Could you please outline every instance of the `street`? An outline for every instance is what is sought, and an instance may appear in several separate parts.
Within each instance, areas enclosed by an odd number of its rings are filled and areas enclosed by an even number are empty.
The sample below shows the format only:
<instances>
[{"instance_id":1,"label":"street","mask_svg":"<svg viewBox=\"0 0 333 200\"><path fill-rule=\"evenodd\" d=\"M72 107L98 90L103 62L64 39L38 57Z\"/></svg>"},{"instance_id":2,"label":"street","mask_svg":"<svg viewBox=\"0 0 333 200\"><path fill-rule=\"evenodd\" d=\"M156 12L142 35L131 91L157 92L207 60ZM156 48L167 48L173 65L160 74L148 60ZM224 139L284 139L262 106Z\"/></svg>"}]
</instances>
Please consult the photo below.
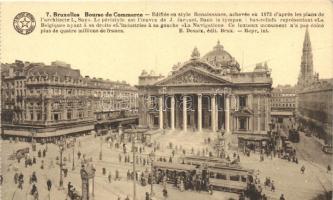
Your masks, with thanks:
<instances>
[{"instance_id":1,"label":"street","mask_svg":"<svg viewBox=\"0 0 333 200\"><path fill-rule=\"evenodd\" d=\"M57 200L66 199L67 187L68 182L71 182L80 195L81 194L80 161L77 156L78 149L87 158L92 158L92 162L96 169L94 200L115 199L119 198L124 199L128 196L132 200L133 188L133 181L126 178L126 174L128 170L132 171L132 156L129 163L124 162L124 155L121 148L110 147L104 139L102 145L102 160L99 160L101 137L96 137L89 135L77 139L75 150L75 170L71 171L73 158L72 153L72 148L65 149L63 155L66 159L64 168L68 168L68 174L64 181L64 189L59 190L59 166L55 158L60 155L58 146L51 144L47 145L48 150L45 158L41 158L37 158L37 164L26 168L23 161L17 164L17 160L7 160L8 156L15 150L25 147L31 147L31 143L2 141L2 170L8 170L3 174L4 178L4 182L2 186L2 196L4 200L12 200L33 199L30 194L31 186L27 178L35 171L38 178L37 186L40 199L44 199ZM299 154L299 165L276 157L265 157L264 161L260 161L260 155L257 153L252 153L249 157L240 152L235 151L240 157L240 164L245 168L254 170L258 172L258 177L262 184L267 176L274 181L276 189L272 192L270 188L263 187L263 192L271 199L278 199L282 193L286 199L297 200L307 199L333 187L330 179L332 173L327 173L325 167L325 163L319 164L315 163L316 160L310 160L308 155L317 155L303 153L303 149L307 149L308 145L318 146L309 139L301 137L301 141L307 141L295 145ZM166 133L154 135L152 139L158 141L160 149L156 151L156 158L163 157L169 158L171 154L170 143L174 146L182 147L190 155L193 148L194 153L201 151L206 148L210 149L209 145L204 143L204 139L216 137L209 132L197 133L190 132L186 133L175 131L166 131ZM181 191L177 188L171 185L167 185L168 193L168 199L177 200L182 200L187 197L196 200L208 199L211 200L238 198L238 194L214 191L213 195L209 195L208 192ZM137 181L136 186L138 200L144 199L146 192L150 193L150 185L142 186ZM18 189L14 182L13 178L15 172L22 172L24 176L23 190ZM154 184L155 199L164 199L162 191L162 185ZM142 158L148 159L148 155L153 149L145 146L144 151L138 155ZM136 169L140 171L150 171L150 165L137 164ZM53 186L49 193L47 190L46 182L49 178L52 182ZM306 170L304 174L300 174L300 167L305 164ZM116 170L118 170L120 175L120 180L114 180ZM46 145L37 144L37 150L46 148ZM107 177L109 171L112 175L112 180L110 184ZM45 165L45 169L40 169L42 159L44 160ZM32 156L37 157L37 152L30 152ZM106 168L106 175L102 174L102 168ZM119 155L123 155L121 163L119 161ZM127 149L130 149L130 143L127 143ZM176 154L174 160L176 161L179 154ZM322 154L318 148L318 155ZM78 140L81 144L81 147L78 146ZM230 151L230 156L235 152ZM128 155L133 155L130 151ZM91 188L92 182L89 183Z\"/></svg>"}]
</instances>

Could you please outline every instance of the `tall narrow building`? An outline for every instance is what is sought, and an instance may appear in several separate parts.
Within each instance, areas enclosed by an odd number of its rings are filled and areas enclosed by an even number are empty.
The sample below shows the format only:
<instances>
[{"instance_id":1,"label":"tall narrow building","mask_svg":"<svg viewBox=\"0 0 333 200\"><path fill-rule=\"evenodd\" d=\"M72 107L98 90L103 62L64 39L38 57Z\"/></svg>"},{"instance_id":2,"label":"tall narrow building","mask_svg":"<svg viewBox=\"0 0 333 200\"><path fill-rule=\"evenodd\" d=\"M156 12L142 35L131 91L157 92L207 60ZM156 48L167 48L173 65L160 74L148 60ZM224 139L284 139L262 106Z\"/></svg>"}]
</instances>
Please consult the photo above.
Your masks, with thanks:
<instances>
[{"instance_id":1,"label":"tall narrow building","mask_svg":"<svg viewBox=\"0 0 333 200\"><path fill-rule=\"evenodd\" d=\"M298 85L306 85L312 82L313 78L314 78L313 67L313 58L311 44L309 33L308 29L306 29L305 36L303 44L303 47L301 61L301 69L298 80Z\"/></svg>"}]
</instances>

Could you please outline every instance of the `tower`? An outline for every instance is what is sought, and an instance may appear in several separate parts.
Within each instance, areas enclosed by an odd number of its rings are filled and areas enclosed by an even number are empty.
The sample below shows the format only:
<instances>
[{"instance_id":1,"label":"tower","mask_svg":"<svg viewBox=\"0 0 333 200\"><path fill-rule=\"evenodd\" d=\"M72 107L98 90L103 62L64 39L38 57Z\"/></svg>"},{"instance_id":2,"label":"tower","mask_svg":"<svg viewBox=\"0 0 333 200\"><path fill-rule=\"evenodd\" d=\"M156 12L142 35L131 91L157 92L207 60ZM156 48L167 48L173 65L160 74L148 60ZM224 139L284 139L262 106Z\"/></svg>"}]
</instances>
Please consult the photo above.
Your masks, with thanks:
<instances>
[{"instance_id":1,"label":"tower","mask_svg":"<svg viewBox=\"0 0 333 200\"><path fill-rule=\"evenodd\" d=\"M301 70L298 79L298 83L299 85L303 85L311 82L314 76L313 71L313 58L311 44L308 28L306 28L305 36L303 44L303 47L301 61Z\"/></svg>"}]
</instances>

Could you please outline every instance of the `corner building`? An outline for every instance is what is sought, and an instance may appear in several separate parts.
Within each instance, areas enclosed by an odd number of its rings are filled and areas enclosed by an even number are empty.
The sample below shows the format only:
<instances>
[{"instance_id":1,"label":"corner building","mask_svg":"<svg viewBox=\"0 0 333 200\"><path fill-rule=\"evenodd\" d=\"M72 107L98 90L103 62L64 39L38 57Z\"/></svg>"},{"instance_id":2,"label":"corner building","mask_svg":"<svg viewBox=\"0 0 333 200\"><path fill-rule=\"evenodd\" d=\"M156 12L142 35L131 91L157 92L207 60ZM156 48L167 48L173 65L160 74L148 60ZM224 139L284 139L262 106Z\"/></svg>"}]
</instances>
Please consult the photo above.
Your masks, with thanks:
<instances>
[{"instance_id":1,"label":"corner building","mask_svg":"<svg viewBox=\"0 0 333 200\"><path fill-rule=\"evenodd\" d=\"M139 78L138 90L139 94L139 124L153 128L200 132L204 131L215 132L221 132L230 144L239 144L252 141L259 142L266 137L269 129L270 117L270 98L272 82L267 64L257 64L253 72L241 72L238 62L226 51L219 41L212 51L201 57L199 52L196 47L192 52L190 60L184 63L173 66L172 70L167 77L160 75L155 75L155 72L147 73L144 69Z\"/></svg>"},{"instance_id":2,"label":"corner building","mask_svg":"<svg viewBox=\"0 0 333 200\"><path fill-rule=\"evenodd\" d=\"M77 134L88 133L93 130L102 129L110 129L111 125L115 125L117 120L126 116L130 116L137 115L137 89L124 82L105 80L98 78L83 77L78 69L72 69L70 65L59 61L53 62L49 66L42 63L33 63L17 61L15 63L9 64L1 64L1 119L3 131L1 135L11 137L24 137L49 138Z\"/></svg>"}]
</instances>

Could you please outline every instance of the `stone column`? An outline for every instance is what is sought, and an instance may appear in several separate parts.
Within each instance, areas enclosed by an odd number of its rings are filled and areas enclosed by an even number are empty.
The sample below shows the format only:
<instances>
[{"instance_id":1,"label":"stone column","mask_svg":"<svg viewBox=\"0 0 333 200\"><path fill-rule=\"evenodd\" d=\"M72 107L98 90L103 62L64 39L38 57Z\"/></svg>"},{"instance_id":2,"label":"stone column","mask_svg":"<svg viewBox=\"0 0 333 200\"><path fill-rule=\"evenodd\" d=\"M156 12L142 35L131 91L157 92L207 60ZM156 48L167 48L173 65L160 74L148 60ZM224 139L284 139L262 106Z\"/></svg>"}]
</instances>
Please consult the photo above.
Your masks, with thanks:
<instances>
[{"instance_id":1,"label":"stone column","mask_svg":"<svg viewBox=\"0 0 333 200\"><path fill-rule=\"evenodd\" d=\"M249 94L247 100L247 106L250 108L248 109L253 109L253 95L251 94Z\"/></svg>"},{"instance_id":2,"label":"stone column","mask_svg":"<svg viewBox=\"0 0 333 200\"><path fill-rule=\"evenodd\" d=\"M215 102L216 100L215 111L215 130L218 130L218 100L217 95L215 99L216 99Z\"/></svg>"},{"instance_id":3,"label":"stone column","mask_svg":"<svg viewBox=\"0 0 333 200\"><path fill-rule=\"evenodd\" d=\"M225 132L228 133L230 132L230 96L226 94L225 101Z\"/></svg>"},{"instance_id":4,"label":"stone column","mask_svg":"<svg viewBox=\"0 0 333 200\"><path fill-rule=\"evenodd\" d=\"M30 113L31 115L30 110L28 107L29 107L28 103L27 102L26 109L25 115L26 114L25 120L30 121L31 119L30 118Z\"/></svg>"},{"instance_id":5,"label":"stone column","mask_svg":"<svg viewBox=\"0 0 333 200\"><path fill-rule=\"evenodd\" d=\"M202 130L202 94L198 94L198 131L201 132Z\"/></svg>"},{"instance_id":6,"label":"stone column","mask_svg":"<svg viewBox=\"0 0 333 200\"><path fill-rule=\"evenodd\" d=\"M261 116L260 109L260 95L258 95L257 100L257 105L258 103L257 108L257 117L258 115L257 120L258 125L257 123L258 128L257 126L257 131L260 132L261 130L261 124L260 120Z\"/></svg>"},{"instance_id":7,"label":"stone column","mask_svg":"<svg viewBox=\"0 0 333 200\"><path fill-rule=\"evenodd\" d=\"M216 130L216 114L215 116L216 106L215 102L216 100L216 94L215 94L211 96L211 127L213 132L217 131Z\"/></svg>"},{"instance_id":8,"label":"stone column","mask_svg":"<svg viewBox=\"0 0 333 200\"><path fill-rule=\"evenodd\" d=\"M269 99L267 95L265 97L265 131L268 131L269 129Z\"/></svg>"},{"instance_id":9,"label":"stone column","mask_svg":"<svg viewBox=\"0 0 333 200\"><path fill-rule=\"evenodd\" d=\"M253 131L253 116L252 115L248 118L249 122L249 130L252 131Z\"/></svg>"},{"instance_id":10,"label":"stone column","mask_svg":"<svg viewBox=\"0 0 333 200\"><path fill-rule=\"evenodd\" d=\"M175 108L178 108L176 109L175 110L175 128L179 128L180 126L180 109L179 105L180 105L179 99L175 94Z\"/></svg>"},{"instance_id":11,"label":"stone column","mask_svg":"<svg viewBox=\"0 0 333 200\"><path fill-rule=\"evenodd\" d=\"M64 108L62 115L63 115L62 118L62 120L67 120L67 108Z\"/></svg>"},{"instance_id":12,"label":"stone column","mask_svg":"<svg viewBox=\"0 0 333 200\"><path fill-rule=\"evenodd\" d=\"M175 98L174 94L171 98L171 129L174 130L175 128Z\"/></svg>"},{"instance_id":13,"label":"stone column","mask_svg":"<svg viewBox=\"0 0 333 200\"><path fill-rule=\"evenodd\" d=\"M47 111L46 117L46 121L51 121L51 109L52 109L51 105L51 101L47 101L47 109L46 113Z\"/></svg>"},{"instance_id":14,"label":"stone column","mask_svg":"<svg viewBox=\"0 0 333 200\"><path fill-rule=\"evenodd\" d=\"M187 100L186 98L188 97L184 96L183 97L183 131L185 131L186 133L187 129L187 106L186 103L187 105Z\"/></svg>"},{"instance_id":15,"label":"stone column","mask_svg":"<svg viewBox=\"0 0 333 200\"><path fill-rule=\"evenodd\" d=\"M163 96L160 96L159 99L159 128L162 129L163 129Z\"/></svg>"},{"instance_id":16,"label":"stone column","mask_svg":"<svg viewBox=\"0 0 333 200\"><path fill-rule=\"evenodd\" d=\"M37 121L37 113L34 107L33 112L33 119L31 120L36 121Z\"/></svg>"}]
</instances>

